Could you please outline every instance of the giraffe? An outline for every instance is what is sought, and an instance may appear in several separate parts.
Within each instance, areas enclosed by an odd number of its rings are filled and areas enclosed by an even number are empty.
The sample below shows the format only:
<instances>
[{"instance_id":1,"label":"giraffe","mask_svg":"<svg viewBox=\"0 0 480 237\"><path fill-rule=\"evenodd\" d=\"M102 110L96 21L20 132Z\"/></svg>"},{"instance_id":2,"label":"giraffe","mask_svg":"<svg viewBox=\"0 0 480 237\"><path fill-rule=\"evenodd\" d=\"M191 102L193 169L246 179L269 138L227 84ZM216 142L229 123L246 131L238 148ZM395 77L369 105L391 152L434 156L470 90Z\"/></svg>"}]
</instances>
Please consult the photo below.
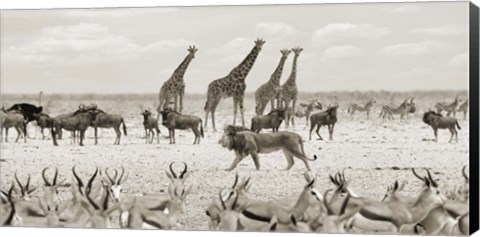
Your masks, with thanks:
<instances>
[{"instance_id":1,"label":"giraffe","mask_svg":"<svg viewBox=\"0 0 480 237\"><path fill-rule=\"evenodd\" d=\"M287 58L291 51L292 50L284 49L280 51L282 55L277 67L271 76L270 80L264 84L259 87L255 93L256 109L256 115L263 115L265 108L269 101L271 102L271 109L273 112L274 106L274 100L277 99L277 95L279 91L280 85L280 80L283 70L284 65Z\"/></svg>"},{"instance_id":2,"label":"giraffe","mask_svg":"<svg viewBox=\"0 0 480 237\"><path fill-rule=\"evenodd\" d=\"M296 76L297 60L299 56L303 49L303 48L298 47L291 49L294 53L294 57L292 65L292 70L290 75L286 82L281 86L281 90L279 94L278 105L279 109L281 107L288 111L290 102L292 102L292 110L295 111L295 107L298 93L296 82ZM290 121L289 115L287 113L286 121ZM294 115L291 119L293 127L294 125ZM285 125L288 129L289 124L285 122Z\"/></svg>"},{"instance_id":3,"label":"giraffe","mask_svg":"<svg viewBox=\"0 0 480 237\"><path fill-rule=\"evenodd\" d=\"M208 117L208 113L211 113L213 131L216 131L215 124L215 111L221 99L224 98L233 97L234 109L233 116L234 114L233 122L234 126L236 124L237 110L239 106L241 114L242 124L245 127L243 101L246 87L245 80L265 42L263 39L257 39L253 48L243 61L230 72L227 76L213 81L208 85L207 100L204 109L206 113L205 116L205 127L207 127Z\"/></svg>"},{"instance_id":4,"label":"giraffe","mask_svg":"<svg viewBox=\"0 0 480 237\"><path fill-rule=\"evenodd\" d=\"M167 107L170 103L171 98L174 97L174 110L181 113L183 108L183 98L185 90L185 83L183 78L187 68L189 64L195 56L195 53L199 50L194 46L189 46L188 51L189 53L182 62L175 70L169 79L165 81L160 90L159 95L159 104L157 110L158 111L157 118L158 119L161 111ZM179 111L177 109L179 99Z\"/></svg>"}]
</instances>

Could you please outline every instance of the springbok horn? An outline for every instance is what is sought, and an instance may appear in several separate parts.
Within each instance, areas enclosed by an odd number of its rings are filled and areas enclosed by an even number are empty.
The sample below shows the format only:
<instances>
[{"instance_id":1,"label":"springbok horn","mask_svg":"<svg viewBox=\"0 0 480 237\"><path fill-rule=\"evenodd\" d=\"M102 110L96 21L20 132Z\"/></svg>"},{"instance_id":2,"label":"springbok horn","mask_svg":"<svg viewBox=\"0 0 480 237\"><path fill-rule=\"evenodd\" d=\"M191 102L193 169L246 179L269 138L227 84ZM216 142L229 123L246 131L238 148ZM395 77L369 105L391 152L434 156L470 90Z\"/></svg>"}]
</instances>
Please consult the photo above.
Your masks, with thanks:
<instances>
[{"instance_id":1,"label":"springbok horn","mask_svg":"<svg viewBox=\"0 0 480 237\"><path fill-rule=\"evenodd\" d=\"M350 194L348 193L342 204L340 211L339 216L342 216L344 214L348 204L350 198Z\"/></svg>"},{"instance_id":2,"label":"springbok horn","mask_svg":"<svg viewBox=\"0 0 480 237\"><path fill-rule=\"evenodd\" d=\"M469 178L466 172L467 165L466 167L466 165L462 168L462 172L463 176L467 182L469 182Z\"/></svg>"},{"instance_id":3,"label":"springbok horn","mask_svg":"<svg viewBox=\"0 0 480 237\"><path fill-rule=\"evenodd\" d=\"M325 191L323 196L323 200L325 207L327 210L327 214L329 215L333 215L334 213L330 207L327 200L328 194L331 190L332 192L332 189L329 189Z\"/></svg>"},{"instance_id":4,"label":"springbok horn","mask_svg":"<svg viewBox=\"0 0 480 237\"><path fill-rule=\"evenodd\" d=\"M234 183L232 186L232 188L233 190L236 186L238 182L238 177L239 179L238 174L239 173L236 173Z\"/></svg>"},{"instance_id":5,"label":"springbok horn","mask_svg":"<svg viewBox=\"0 0 480 237\"><path fill-rule=\"evenodd\" d=\"M180 174L179 178L182 179L183 179L183 178L187 171L188 166L187 165L184 161L183 163L184 165L184 169Z\"/></svg>"},{"instance_id":6,"label":"springbok horn","mask_svg":"<svg viewBox=\"0 0 480 237\"><path fill-rule=\"evenodd\" d=\"M58 168L55 168L55 172L53 180L53 185L55 186L57 184L58 172Z\"/></svg>"},{"instance_id":7,"label":"springbok horn","mask_svg":"<svg viewBox=\"0 0 480 237\"><path fill-rule=\"evenodd\" d=\"M435 187L438 187L438 185L436 181L432 178L430 171L426 168L424 168L427 172L428 178L432 184L434 188Z\"/></svg>"},{"instance_id":8,"label":"springbok horn","mask_svg":"<svg viewBox=\"0 0 480 237\"><path fill-rule=\"evenodd\" d=\"M125 172L123 165L121 168L121 174L117 182L117 185L120 185L124 176L124 172Z\"/></svg>"},{"instance_id":9,"label":"springbok horn","mask_svg":"<svg viewBox=\"0 0 480 237\"><path fill-rule=\"evenodd\" d=\"M42 177L46 186L52 186L52 185L48 180L46 177L46 172L48 168L49 167L47 167L43 169L42 172Z\"/></svg>"},{"instance_id":10,"label":"springbok horn","mask_svg":"<svg viewBox=\"0 0 480 237\"><path fill-rule=\"evenodd\" d=\"M223 210L226 210L226 206L222 196L221 194L221 190L219 193L219 197Z\"/></svg>"},{"instance_id":11,"label":"springbok horn","mask_svg":"<svg viewBox=\"0 0 480 237\"><path fill-rule=\"evenodd\" d=\"M235 198L233 203L231 207L232 210L234 210L237 204L238 198L238 192L236 196L235 194Z\"/></svg>"},{"instance_id":12,"label":"springbok horn","mask_svg":"<svg viewBox=\"0 0 480 237\"><path fill-rule=\"evenodd\" d=\"M93 182L95 178L98 173L98 168L96 168L96 170L92 177L90 179L87 185L86 192L86 196L89 202L94 208L95 210L99 210L99 206L91 199L90 194Z\"/></svg>"},{"instance_id":13,"label":"springbok horn","mask_svg":"<svg viewBox=\"0 0 480 237\"><path fill-rule=\"evenodd\" d=\"M112 185L115 184L115 181L110 175L108 171L109 170L108 166L105 170L105 173L107 177Z\"/></svg>"},{"instance_id":14,"label":"springbok horn","mask_svg":"<svg viewBox=\"0 0 480 237\"><path fill-rule=\"evenodd\" d=\"M169 166L170 171L174 178L175 178L176 180L177 176L174 171L173 168L173 163L175 162L171 162Z\"/></svg>"},{"instance_id":15,"label":"springbok horn","mask_svg":"<svg viewBox=\"0 0 480 237\"><path fill-rule=\"evenodd\" d=\"M415 176L419 179L423 181L425 181L425 177L421 177L421 176L417 174L414 168L412 168L412 171Z\"/></svg>"},{"instance_id":16,"label":"springbok horn","mask_svg":"<svg viewBox=\"0 0 480 237\"><path fill-rule=\"evenodd\" d=\"M73 174L78 183L79 189L80 194L84 195L82 189L82 188L84 185L82 181L79 177L75 170L75 166L73 166L72 169Z\"/></svg>"},{"instance_id":17,"label":"springbok horn","mask_svg":"<svg viewBox=\"0 0 480 237\"><path fill-rule=\"evenodd\" d=\"M315 183L315 179L312 179L307 185L307 187L311 188L314 184Z\"/></svg>"},{"instance_id":18,"label":"springbok horn","mask_svg":"<svg viewBox=\"0 0 480 237\"><path fill-rule=\"evenodd\" d=\"M25 193L24 192L24 188L19 180L17 176L17 175L16 171L14 175L16 181L20 188L22 195L22 197Z\"/></svg>"},{"instance_id":19,"label":"springbok horn","mask_svg":"<svg viewBox=\"0 0 480 237\"><path fill-rule=\"evenodd\" d=\"M30 182L31 178L30 174L28 174L27 181L25 186L25 190L28 191L29 189Z\"/></svg>"}]
</instances>

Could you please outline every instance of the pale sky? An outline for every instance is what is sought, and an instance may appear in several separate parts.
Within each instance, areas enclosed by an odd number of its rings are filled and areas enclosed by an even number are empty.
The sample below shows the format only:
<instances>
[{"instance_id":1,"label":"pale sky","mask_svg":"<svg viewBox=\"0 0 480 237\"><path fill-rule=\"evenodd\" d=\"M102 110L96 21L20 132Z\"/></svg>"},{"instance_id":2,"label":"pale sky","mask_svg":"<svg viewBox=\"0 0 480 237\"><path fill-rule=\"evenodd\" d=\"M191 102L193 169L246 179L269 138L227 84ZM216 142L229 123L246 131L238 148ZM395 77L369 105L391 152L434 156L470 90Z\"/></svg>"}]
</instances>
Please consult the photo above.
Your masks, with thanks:
<instances>
[{"instance_id":1,"label":"pale sky","mask_svg":"<svg viewBox=\"0 0 480 237\"><path fill-rule=\"evenodd\" d=\"M263 38L266 42L246 80L248 92L254 91L270 78L281 56L280 49L298 46L305 48L298 60L297 84L300 91L383 90L404 91L408 90L453 89L468 89L468 2L433 2L425 3L331 4L274 6L147 8L94 9L60 10L21 10L1 12L1 92L6 93L36 93L41 90L47 93L156 93L188 53L187 49L190 44L199 48L185 75L186 92L205 93L210 82L228 74L232 68L239 64L252 48L256 38ZM289 56L281 80L282 84L289 77L293 55Z\"/></svg>"}]
</instances>

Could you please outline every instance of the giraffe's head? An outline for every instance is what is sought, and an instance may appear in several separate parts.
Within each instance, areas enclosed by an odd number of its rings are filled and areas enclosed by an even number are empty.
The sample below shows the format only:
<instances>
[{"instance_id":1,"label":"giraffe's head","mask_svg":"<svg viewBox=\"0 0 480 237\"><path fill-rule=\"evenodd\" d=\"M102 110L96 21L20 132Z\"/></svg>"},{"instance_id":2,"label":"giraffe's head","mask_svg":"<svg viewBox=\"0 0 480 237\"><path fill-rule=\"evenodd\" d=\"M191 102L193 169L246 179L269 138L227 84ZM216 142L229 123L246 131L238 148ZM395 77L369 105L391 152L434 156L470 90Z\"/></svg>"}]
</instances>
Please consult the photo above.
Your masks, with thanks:
<instances>
[{"instance_id":1,"label":"giraffe's head","mask_svg":"<svg viewBox=\"0 0 480 237\"><path fill-rule=\"evenodd\" d=\"M303 48L301 48L297 46L298 47L292 48L293 53L294 51L295 56L297 56L298 57L301 52L302 52Z\"/></svg>"},{"instance_id":2,"label":"giraffe's head","mask_svg":"<svg viewBox=\"0 0 480 237\"><path fill-rule=\"evenodd\" d=\"M191 46L189 46L188 51L192 57L194 57L196 52L198 51L198 48L195 47L195 45Z\"/></svg>"},{"instance_id":3,"label":"giraffe's head","mask_svg":"<svg viewBox=\"0 0 480 237\"><path fill-rule=\"evenodd\" d=\"M282 57L287 57L291 52L291 50L287 49L284 49L280 50L280 51L282 55Z\"/></svg>"},{"instance_id":4,"label":"giraffe's head","mask_svg":"<svg viewBox=\"0 0 480 237\"><path fill-rule=\"evenodd\" d=\"M265 42L263 39L259 38L255 41L255 43L257 48L260 49L261 49L263 45Z\"/></svg>"}]
</instances>

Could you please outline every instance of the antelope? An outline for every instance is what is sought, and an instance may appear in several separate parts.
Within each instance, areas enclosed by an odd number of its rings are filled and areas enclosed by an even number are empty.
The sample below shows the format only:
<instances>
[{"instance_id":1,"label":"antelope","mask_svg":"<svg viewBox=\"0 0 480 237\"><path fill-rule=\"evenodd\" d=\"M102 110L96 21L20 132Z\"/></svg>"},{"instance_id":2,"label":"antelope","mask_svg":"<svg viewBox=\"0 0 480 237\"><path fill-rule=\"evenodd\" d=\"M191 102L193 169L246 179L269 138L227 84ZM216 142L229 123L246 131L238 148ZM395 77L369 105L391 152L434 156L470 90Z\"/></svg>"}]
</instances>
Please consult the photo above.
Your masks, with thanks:
<instances>
[{"instance_id":1,"label":"antelope","mask_svg":"<svg viewBox=\"0 0 480 237\"><path fill-rule=\"evenodd\" d=\"M452 113L454 118L456 115L458 105L462 102L461 98L457 95L452 103L448 104L445 102L439 102L435 104L435 107L437 111L437 113L441 114L442 111L446 111L447 112L447 116L450 116Z\"/></svg>"},{"instance_id":2,"label":"antelope","mask_svg":"<svg viewBox=\"0 0 480 237\"><path fill-rule=\"evenodd\" d=\"M147 109L145 110L141 109L142 113L140 114L144 117L143 123L145 131L145 138L147 145L148 143L152 144L155 136L155 132L156 132L157 140L158 144L160 140L159 135L161 133L159 128L158 125L158 120L152 116L152 113Z\"/></svg>"},{"instance_id":3,"label":"antelope","mask_svg":"<svg viewBox=\"0 0 480 237\"><path fill-rule=\"evenodd\" d=\"M222 196L222 192L220 190L219 195L219 200L221 204L221 208L222 208L218 214L218 223L216 226L213 222L209 222L209 230L230 231L234 231L239 230L239 214L236 209L237 207L238 195L236 191L231 191L226 199L228 199L233 196L234 200L231 205L226 204Z\"/></svg>"},{"instance_id":4,"label":"antelope","mask_svg":"<svg viewBox=\"0 0 480 237\"><path fill-rule=\"evenodd\" d=\"M277 231L282 232L298 232L305 233L312 232L312 230L308 224L304 222L298 222L294 215L290 214L290 223L288 224L282 224L278 223L278 220L276 216L272 217L270 223L269 221L269 225L262 229L262 231L266 231L273 232Z\"/></svg>"},{"instance_id":5,"label":"antelope","mask_svg":"<svg viewBox=\"0 0 480 237\"><path fill-rule=\"evenodd\" d=\"M468 97L459 107L457 111L459 112L463 112L464 116L464 120L467 120L467 115L469 106L468 103Z\"/></svg>"},{"instance_id":6,"label":"antelope","mask_svg":"<svg viewBox=\"0 0 480 237\"><path fill-rule=\"evenodd\" d=\"M301 107L305 108L303 112L302 110L293 111L293 108L289 108L286 112L288 114L284 117L291 119L290 120L286 120L286 123L292 124L293 116L300 118L305 117L307 126L309 125L309 121L311 113L315 110L321 110L323 109L323 105L319 102L318 103L318 99L313 99L309 101L307 102L309 103L300 103Z\"/></svg>"},{"instance_id":7,"label":"antelope","mask_svg":"<svg viewBox=\"0 0 480 237\"><path fill-rule=\"evenodd\" d=\"M429 111L423 114L423 122L431 126L434 132L435 138L435 142L438 142L438 129L449 129L451 136L449 142L450 143L452 142L454 135L457 143L458 141L458 132L455 128L461 129L461 127L460 127L457 119L452 117L444 117L440 114L442 113L437 113L433 111Z\"/></svg>"},{"instance_id":8,"label":"antelope","mask_svg":"<svg viewBox=\"0 0 480 237\"><path fill-rule=\"evenodd\" d=\"M124 177L125 171L125 170L123 166L121 168L121 173L117 180L117 176L118 172L115 168L114 170L115 174L114 173L113 179L110 175L108 166L105 170L105 173L108 179L108 180L103 179L102 181L105 188L107 192L110 192L111 197L114 202L119 202L121 197L122 189L122 183L127 179L128 175L128 173Z\"/></svg>"},{"instance_id":9,"label":"antelope","mask_svg":"<svg viewBox=\"0 0 480 237\"><path fill-rule=\"evenodd\" d=\"M346 197L343 201L339 212L335 213L330 206L328 199L328 193L333 190L331 189L324 191L323 199L323 203L327 212L321 217L322 221L322 226L318 229L322 232L331 233L346 233L352 227L351 224L347 224L348 219L357 214L361 207L360 206L346 210L351 197L348 193Z\"/></svg>"},{"instance_id":10,"label":"antelope","mask_svg":"<svg viewBox=\"0 0 480 237\"><path fill-rule=\"evenodd\" d=\"M139 205L137 204L138 202L137 197L135 197L132 206L128 210L128 215L126 227L129 228L133 228L137 229L142 228L170 229L174 227L179 227L178 219L185 211L185 201L186 197L189 193L189 190L182 189L181 193L178 193L178 188L174 188L173 192L169 189L170 200L166 202L163 210L159 209L152 209L146 208L143 204Z\"/></svg>"},{"instance_id":11,"label":"antelope","mask_svg":"<svg viewBox=\"0 0 480 237\"><path fill-rule=\"evenodd\" d=\"M341 211L343 203L347 196L349 196L349 200L347 203L347 212L350 213L354 209L368 205L377 201L368 198L360 197L353 192L349 186L350 181L345 178L344 170L342 173L338 172L333 176L329 174L330 181L336 186L330 198L328 205L332 212L338 215ZM357 212L356 212L348 222L347 226L353 226L364 231L371 232L379 232L383 233L395 231L395 226L390 223L385 221L371 220L364 217Z\"/></svg>"},{"instance_id":12,"label":"antelope","mask_svg":"<svg viewBox=\"0 0 480 237\"><path fill-rule=\"evenodd\" d=\"M86 200L82 199L80 202L82 206L86 209L89 215L89 222L93 228L110 228L112 227L110 222L109 217L112 212L116 210L120 207L119 203L116 203L109 207L108 205L109 201L110 193L108 190L105 190L104 194L101 198L103 204L100 205L93 200L90 196L92 189L92 185L95 178L98 173L98 167L90 179L87 185L85 190L85 194Z\"/></svg>"},{"instance_id":13,"label":"antelope","mask_svg":"<svg viewBox=\"0 0 480 237\"><path fill-rule=\"evenodd\" d=\"M372 98L362 107L355 103L350 104L348 108L348 113L353 116L354 115L356 111L362 112L366 112L367 120L369 117L369 116L371 109L376 102L377 101L373 98Z\"/></svg>"},{"instance_id":14,"label":"antelope","mask_svg":"<svg viewBox=\"0 0 480 237\"><path fill-rule=\"evenodd\" d=\"M400 201L382 202L378 202L370 203L363 207L359 212L362 216L372 220L379 220L391 222L396 228L397 232L400 231L402 226L406 224L414 224L420 221L434 208L445 203L446 199L440 191L437 182L433 179L429 170L425 168L428 176L421 177L416 173L413 167L412 171L417 178L424 182L424 186L418 193L416 202L412 205L409 205Z\"/></svg>"}]
</instances>

